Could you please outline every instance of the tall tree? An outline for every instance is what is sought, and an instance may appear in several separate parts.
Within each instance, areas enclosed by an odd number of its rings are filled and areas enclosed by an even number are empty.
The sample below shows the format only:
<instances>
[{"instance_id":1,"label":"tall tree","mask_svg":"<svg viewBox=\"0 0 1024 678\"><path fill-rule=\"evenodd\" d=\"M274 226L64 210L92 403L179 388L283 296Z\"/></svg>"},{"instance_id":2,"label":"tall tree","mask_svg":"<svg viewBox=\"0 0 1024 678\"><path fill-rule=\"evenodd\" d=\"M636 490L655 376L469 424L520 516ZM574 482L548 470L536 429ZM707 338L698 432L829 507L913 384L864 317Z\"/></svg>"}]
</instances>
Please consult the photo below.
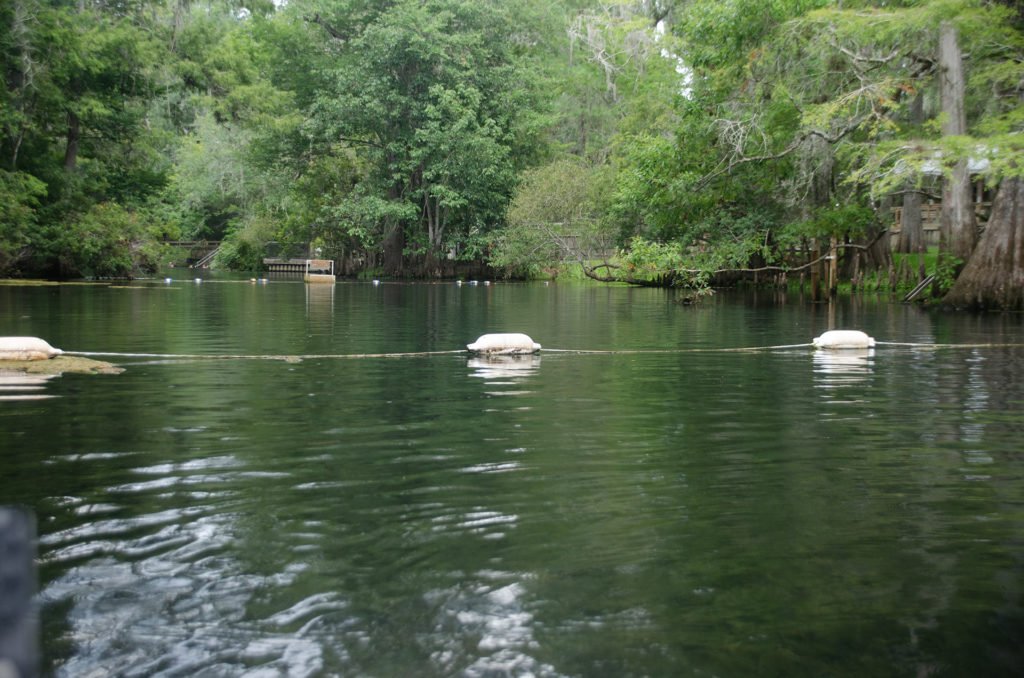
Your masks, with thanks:
<instances>
[{"instance_id":1,"label":"tall tree","mask_svg":"<svg viewBox=\"0 0 1024 678\"><path fill-rule=\"evenodd\" d=\"M900 225L900 233L895 250L902 253L923 253L926 249L923 229L922 210L922 193L919 178L906 182L903 195ZM909 108L908 116L911 127L919 130L924 121L924 94L919 90L913 93Z\"/></svg>"},{"instance_id":2,"label":"tall tree","mask_svg":"<svg viewBox=\"0 0 1024 678\"><path fill-rule=\"evenodd\" d=\"M944 303L957 307L1019 311L1024 310L1024 178L1012 177L1003 181L993 202L991 217L978 245L951 289L944 299Z\"/></svg>"},{"instance_id":3,"label":"tall tree","mask_svg":"<svg viewBox=\"0 0 1024 678\"><path fill-rule=\"evenodd\" d=\"M530 41L530 27L516 23L507 3L460 0L401 0L391 3L348 2L327 3L311 20L322 27L335 54L330 89L321 93L312 111L315 134L328 143L351 148L366 162L367 172L333 212L339 228L359 231L369 250L382 249L384 269L391 274L404 271L406 253L423 253L428 270L450 252L476 248L488 232L499 224L514 182L515 167L526 159L533 142L529 117L536 105L533 80L522 53Z\"/></svg>"},{"instance_id":4,"label":"tall tree","mask_svg":"<svg viewBox=\"0 0 1024 678\"><path fill-rule=\"evenodd\" d=\"M967 158L958 158L950 174L943 182L941 223L941 241L945 252L950 256L965 262L973 252L977 237L971 181ZM945 136L962 136L968 133L965 109L965 95L966 83L957 30L950 22L944 22L940 25L938 54L940 91L943 117L942 130Z\"/></svg>"}]
</instances>

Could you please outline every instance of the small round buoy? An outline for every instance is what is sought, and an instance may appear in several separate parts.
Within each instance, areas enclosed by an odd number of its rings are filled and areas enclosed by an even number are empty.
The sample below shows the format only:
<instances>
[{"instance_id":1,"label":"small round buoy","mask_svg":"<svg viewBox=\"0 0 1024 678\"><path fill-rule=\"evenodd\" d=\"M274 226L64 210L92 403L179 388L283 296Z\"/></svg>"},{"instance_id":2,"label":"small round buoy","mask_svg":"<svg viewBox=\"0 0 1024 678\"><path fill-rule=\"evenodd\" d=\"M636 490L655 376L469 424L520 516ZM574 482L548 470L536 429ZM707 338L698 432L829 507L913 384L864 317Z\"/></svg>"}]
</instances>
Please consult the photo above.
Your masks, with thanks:
<instances>
[{"instance_id":1,"label":"small round buoy","mask_svg":"<svg viewBox=\"0 0 1024 678\"><path fill-rule=\"evenodd\" d=\"M834 350L871 348L875 346L875 340L862 331L854 330L829 330L812 341L814 348Z\"/></svg>"},{"instance_id":2,"label":"small round buoy","mask_svg":"<svg viewBox=\"0 0 1024 678\"><path fill-rule=\"evenodd\" d=\"M173 282L173 279L169 277L168 277L164 279L164 281L165 283L170 284Z\"/></svg>"}]
</instances>

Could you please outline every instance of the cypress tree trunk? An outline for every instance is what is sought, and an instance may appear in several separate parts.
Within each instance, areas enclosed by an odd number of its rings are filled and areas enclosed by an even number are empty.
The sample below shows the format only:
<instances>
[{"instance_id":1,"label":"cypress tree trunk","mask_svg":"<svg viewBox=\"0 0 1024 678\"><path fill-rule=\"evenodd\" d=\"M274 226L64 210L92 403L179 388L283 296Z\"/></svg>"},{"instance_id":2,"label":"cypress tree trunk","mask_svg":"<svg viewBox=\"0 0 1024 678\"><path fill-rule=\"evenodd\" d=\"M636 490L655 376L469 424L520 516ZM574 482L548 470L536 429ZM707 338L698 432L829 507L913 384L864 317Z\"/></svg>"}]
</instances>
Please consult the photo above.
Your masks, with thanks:
<instances>
[{"instance_id":1,"label":"cypress tree trunk","mask_svg":"<svg viewBox=\"0 0 1024 678\"><path fill-rule=\"evenodd\" d=\"M403 225L400 221L391 225L383 241L383 274L391 276L400 276L405 273L404 264L405 233Z\"/></svg>"},{"instance_id":2,"label":"cypress tree trunk","mask_svg":"<svg viewBox=\"0 0 1024 678\"><path fill-rule=\"evenodd\" d=\"M896 250L901 253L911 253L925 251L921 210L922 202L921 193L916 190L908 190L903 196L903 202L900 222L901 226Z\"/></svg>"},{"instance_id":3,"label":"cypress tree trunk","mask_svg":"<svg viewBox=\"0 0 1024 678\"><path fill-rule=\"evenodd\" d=\"M903 198L900 234L896 244L897 251L901 253L912 253L925 251L921 211L922 197L916 186L908 186ZM916 130L924 123L923 100L923 93L919 91L911 102L909 114L909 122Z\"/></svg>"},{"instance_id":4,"label":"cypress tree trunk","mask_svg":"<svg viewBox=\"0 0 1024 678\"><path fill-rule=\"evenodd\" d=\"M952 288L946 296L943 302L959 308L1015 310L1024 310L1024 180L1017 178L1004 180L993 202L992 213L980 242Z\"/></svg>"},{"instance_id":5,"label":"cypress tree trunk","mask_svg":"<svg viewBox=\"0 0 1024 678\"><path fill-rule=\"evenodd\" d=\"M965 261L970 257L977 239L976 227L967 159L962 159L954 168L952 175L944 181L940 239L940 252ZM943 126L943 134L947 136L963 135L967 132L964 106L965 92L965 80L961 53L959 49L956 29L948 23L943 23L940 29L939 59L941 71L940 84L942 111L946 116Z\"/></svg>"}]
</instances>

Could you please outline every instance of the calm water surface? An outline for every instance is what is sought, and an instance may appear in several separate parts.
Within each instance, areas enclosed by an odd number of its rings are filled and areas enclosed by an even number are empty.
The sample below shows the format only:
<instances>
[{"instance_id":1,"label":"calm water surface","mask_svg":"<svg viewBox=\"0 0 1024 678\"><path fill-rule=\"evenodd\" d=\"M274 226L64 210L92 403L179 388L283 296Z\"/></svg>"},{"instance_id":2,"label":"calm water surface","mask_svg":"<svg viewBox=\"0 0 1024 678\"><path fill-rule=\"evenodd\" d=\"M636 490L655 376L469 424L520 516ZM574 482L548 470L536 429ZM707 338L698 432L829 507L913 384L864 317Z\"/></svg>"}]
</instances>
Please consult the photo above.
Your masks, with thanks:
<instances>
[{"instance_id":1,"label":"calm water surface","mask_svg":"<svg viewBox=\"0 0 1024 678\"><path fill-rule=\"evenodd\" d=\"M44 662L48 673L69 676L244 676L1019 675L1024 667L1024 348L927 349L882 346L871 355L828 357L800 347L763 352L558 353L497 365L457 354L407 358L207 361L152 357L116 358L127 370L118 376L68 375L0 393L0 502L29 505L38 518ZM681 306L670 291L587 286L342 284L179 282L127 286L0 287L0 335L37 335L66 350L170 354L345 354L450 350L493 331L525 331L547 348L632 350L802 345L832 325L866 330L880 340L947 344L1024 342L1021 317L944 315L863 298L827 309L790 296L723 294L698 307Z\"/></svg>"}]
</instances>

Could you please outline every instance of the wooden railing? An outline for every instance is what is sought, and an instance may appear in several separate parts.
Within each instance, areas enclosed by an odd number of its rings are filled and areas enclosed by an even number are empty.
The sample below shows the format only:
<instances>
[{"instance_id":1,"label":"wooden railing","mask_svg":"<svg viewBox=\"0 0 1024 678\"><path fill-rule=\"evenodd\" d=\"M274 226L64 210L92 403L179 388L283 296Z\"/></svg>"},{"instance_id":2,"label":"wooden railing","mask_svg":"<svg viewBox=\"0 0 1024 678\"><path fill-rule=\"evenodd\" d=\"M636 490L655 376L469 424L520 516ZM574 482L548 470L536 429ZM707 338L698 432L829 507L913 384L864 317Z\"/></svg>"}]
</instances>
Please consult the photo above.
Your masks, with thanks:
<instances>
[{"instance_id":1,"label":"wooden railing","mask_svg":"<svg viewBox=\"0 0 1024 678\"><path fill-rule=\"evenodd\" d=\"M941 226L941 211L942 205L938 203L921 204L922 229L925 245L938 245ZM986 202L974 202L975 214L979 227L983 228L991 211L991 202ZM890 234L897 235L901 230L903 207L893 207L893 220L890 229Z\"/></svg>"}]
</instances>

